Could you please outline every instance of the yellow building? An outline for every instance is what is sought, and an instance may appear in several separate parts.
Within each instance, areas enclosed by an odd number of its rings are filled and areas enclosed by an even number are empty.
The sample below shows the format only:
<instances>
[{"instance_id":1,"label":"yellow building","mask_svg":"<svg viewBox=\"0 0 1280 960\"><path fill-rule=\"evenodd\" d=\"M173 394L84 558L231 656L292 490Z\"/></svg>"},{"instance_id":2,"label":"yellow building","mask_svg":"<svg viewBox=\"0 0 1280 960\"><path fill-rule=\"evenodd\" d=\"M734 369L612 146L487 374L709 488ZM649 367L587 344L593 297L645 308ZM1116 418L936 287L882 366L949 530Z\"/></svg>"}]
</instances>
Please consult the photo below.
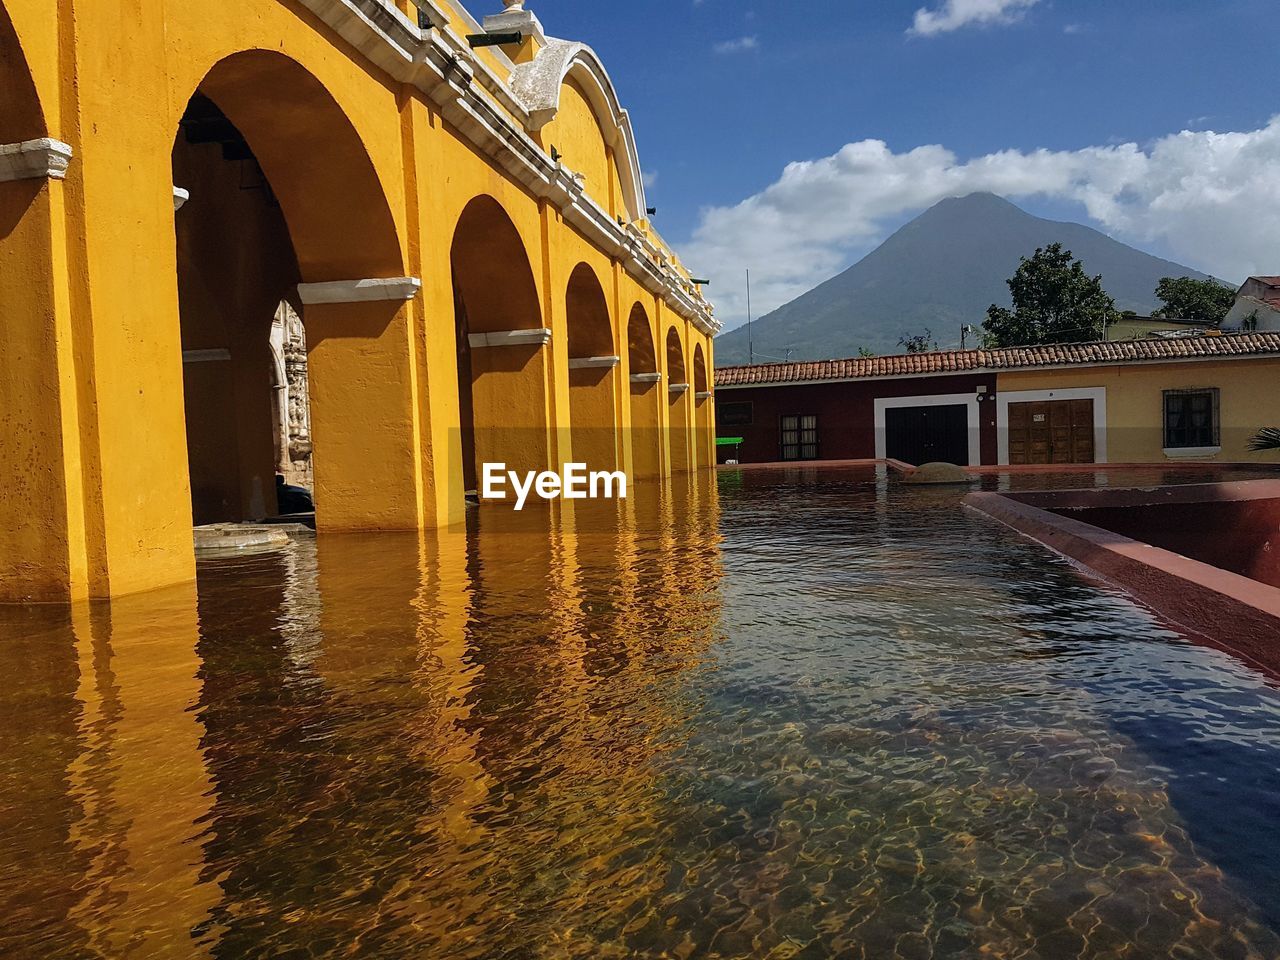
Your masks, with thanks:
<instances>
[{"instance_id":1,"label":"yellow building","mask_svg":"<svg viewBox=\"0 0 1280 960\"><path fill-rule=\"evenodd\" d=\"M499 461L521 470L553 468L571 460L651 478L710 466L714 460L710 376L717 322L690 274L650 227L631 123L601 62L587 46L551 38L518 0L481 22L445 0L226 0L211 4L109 0L51 5L47 0L0 0L0 550L0 599L58 600L132 592L193 578L192 521L257 519L275 510L270 328L282 302L300 312L306 328L320 531L421 529L459 522L478 462Z\"/></svg>"}]
</instances>

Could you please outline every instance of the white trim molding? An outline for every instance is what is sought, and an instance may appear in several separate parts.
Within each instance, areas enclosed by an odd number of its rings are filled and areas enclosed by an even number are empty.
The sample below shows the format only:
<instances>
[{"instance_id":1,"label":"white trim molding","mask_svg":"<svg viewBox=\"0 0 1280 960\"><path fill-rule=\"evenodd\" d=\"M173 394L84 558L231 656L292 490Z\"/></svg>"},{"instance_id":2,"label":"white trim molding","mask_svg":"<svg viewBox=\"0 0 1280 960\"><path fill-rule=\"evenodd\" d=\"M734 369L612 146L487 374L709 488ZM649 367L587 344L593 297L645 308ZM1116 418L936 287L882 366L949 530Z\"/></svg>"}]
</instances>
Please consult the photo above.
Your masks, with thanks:
<instances>
[{"instance_id":1,"label":"white trim molding","mask_svg":"<svg viewBox=\"0 0 1280 960\"><path fill-rule=\"evenodd\" d=\"M175 212L181 210L188 201L191 195L189 190L175 186L173 188L173 200Z\"/></svg>"},{"instance_id":2,"label":"white trim molding","mask_svg":"<svg viewBox=\"0 0 1280 960\"><path fill-rule=\"evenodd\" d=\"M551 341L552 331L547 328L538 328L486 333L470 334L468 338L469 344L472 349L503 347L543 347Z\"/></svg>"},{"instance_id":3,"label":"white trim molding","mask_svg":"<svg viewBox=\"0 0 1280 960\"><path fill-rule=\"evenodd\" d=\"M678 395L688 392L690 388L690 384L686 383L669 384L669 394Z\"/></svg>"},{"instance_id":4,"label":"white trim molding","mask_svg":"<svg viewBox=\"0 0 1280 960\"><path fill-rule=\"evenodd\" d=\"M183 363L194 363L224 361L228 361L232 358L229 349L223 348L184 350L182 354Z\"/></svg>"},{"instance_id":5,"label":"white trim molding","mask_svg":"<svg viewBox=\"0 0 1280 960\"><path fill-rule=\"evenodd\" d=\"M980 404L977 393L968 393L898 397L879 397L874 400L875 456L877 460L887 460L887 441L886 410L891 409L932 406L965 406L967 413L967 450L969 462L968 466L981 466L981 447Z\"/></svg>"},{"instance_id":6,"label":"white trim molding","mask_svg":"<svg viewBox=\"0 0 1280 960\"><path fill-rule=\"evenodd\" d=\"M6 182L31 179L49 179L60 180L65 178L73 152L69 144L50 138L41 138L12 144L0 144L0 182Z\"/></svg>"},{"instance_id":7,"label":"white trim molding","mask_svg":"<svg viewBox=\"0 0 1280 960\"><path fill-rule=\"evenodd\" d=\"M1210 446L1208 447L1168 448L1163 448L1163 453L1169 460L1207 459L1215 457L1221 454L1222 446Z\"/></svg>"},{"instance_id":8,"label":"white trim molding","mask_svg":"<svg viewBox=\"0 0 1280 960\"><path fill-rule=\"evenodd\" d=\"M1089 399L1093 401L1094 421L1094 440L1095 464L1108 464L1107 431L1107 400L1105 387L1091 387L1028 391L1013 391L997 393L997 421L998 465L1009 465L1009 406L1013 403L1040 402Z\"/></svg>"},{"instance_id":9,"label":"white trim molding","mask_svg":"<svg viewBox=\"0 0 1280 960\"><path fill-rule=\"evenodd\" d=\"M660 383L664 376L659 372L653 372L651 373L638 373L630 375L630 382L634 384L653 384Z\"/></svg>"},{"instance_id":10,"label":"white trim molding","mask_svg":"<svg viewBox=\"0 0 1280 960\"><path fill-rule=\"evenodd\" d=\"M612 369L618 366L622 360L619 356L602 356L598 357L576 358L568 360L568 366L570 370L583 369Z\"/></svg>"},{"instance_id":11,"label":"white trim molding","mask_svg":"<svg viewBox=\"0 0 1280 960\"><path fill-rule=\"evenodd\" d=\"M383 301L405 301L413 299L422 286L421 280L413 277L386 278L298 284L298 292L303 305L337 304Z\"/></svg>"}]
</instances>

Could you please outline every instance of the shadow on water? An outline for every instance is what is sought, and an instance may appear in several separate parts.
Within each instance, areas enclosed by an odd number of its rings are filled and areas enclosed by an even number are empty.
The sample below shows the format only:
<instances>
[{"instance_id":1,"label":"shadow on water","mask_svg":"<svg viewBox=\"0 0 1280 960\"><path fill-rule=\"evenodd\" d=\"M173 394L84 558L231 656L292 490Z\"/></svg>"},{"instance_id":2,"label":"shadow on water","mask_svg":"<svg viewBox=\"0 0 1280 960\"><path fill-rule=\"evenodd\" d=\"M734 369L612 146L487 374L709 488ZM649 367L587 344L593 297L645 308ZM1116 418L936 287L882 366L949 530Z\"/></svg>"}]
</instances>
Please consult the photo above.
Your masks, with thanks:
<instances>
[{"instance_id":1,"label":"shadow on water","mask_svg":"<svg viewBox=\"0 0 1280 960\"><path fill-rule=\"evenodd\" d=\"M481 509L465 532L303 539L277 555L201 564L199 586L73 610L0 608L0 713L0 891L9 907L0 929L0 954L39 957L498 957L761 956L1276 957L1275 835L1280 707L1273 690L1221 654L1195 647L1030 543L959 510L957 491L906 491L871 471L745 473L635 492L632 500L519 516ZM1255 809L1227 818L1220 811L1231 796Z\"/></svg>"}]
</instances>

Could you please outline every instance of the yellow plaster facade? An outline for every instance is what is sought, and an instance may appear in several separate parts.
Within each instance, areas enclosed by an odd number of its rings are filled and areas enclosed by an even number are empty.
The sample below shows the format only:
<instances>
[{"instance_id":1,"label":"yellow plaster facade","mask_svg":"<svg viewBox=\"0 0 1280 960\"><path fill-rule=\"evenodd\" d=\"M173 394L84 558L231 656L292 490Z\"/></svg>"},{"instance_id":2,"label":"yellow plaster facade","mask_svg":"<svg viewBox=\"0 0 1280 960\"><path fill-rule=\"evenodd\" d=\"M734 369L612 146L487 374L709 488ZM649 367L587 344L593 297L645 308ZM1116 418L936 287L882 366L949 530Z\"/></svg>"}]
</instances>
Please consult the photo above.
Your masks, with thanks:
<instances>
[{"instance_id":1,"label":"yellow plaster facade","mask_svg":"<svg viewBox=\"0 0 1280 960\"><path fill-rule=\"evenodd\" d=\"M64 600L120 595L193 579L192 501L246 520L275 509L274 470L263 435L269 400L265 346L274 307L284 298L301 310L308 341L320 533L437 528L460 522L476 459L503 459L514 467L546 469L585 456L642 477L664 477L714 464L712 398L670 388L711 371L717 322L690 274L649 225L631 124L606 73L589 47L548 37L518 3L506 15L526 18L520 47L471 49L465 37L485 27L458 4L398 0L228 0L214 5L135 0L0 0L0 447L0 600ZM192 194L176 211L175 186Z\"/></svg>"},{"instance_id":2,"label":"yellow plaster facade","mask_svg":"<svg viewBox=\"0 0 1280 960\"><path fill-rule=\"evenodd\" d=\"M1275 453L1253 453L1248 448L1250 438L1262 427L1280 424L1280 385L1277 381L1277 365L1274 358L1242 359L1213 358L1163 363L1123 363L1075 369L1046 369L999 373L997 381L998 396L1006 400L1023 392L1100 391L1097 396L1105 400L1106 460L1111 463L1158 463L1189 459L1211 462L1276 462ZM1166 455L1164 444L1164 392L1174 390L1217 390L1219 400L1220 450L1189 457L1175 450Z\"/></svg>"}]
</instances>

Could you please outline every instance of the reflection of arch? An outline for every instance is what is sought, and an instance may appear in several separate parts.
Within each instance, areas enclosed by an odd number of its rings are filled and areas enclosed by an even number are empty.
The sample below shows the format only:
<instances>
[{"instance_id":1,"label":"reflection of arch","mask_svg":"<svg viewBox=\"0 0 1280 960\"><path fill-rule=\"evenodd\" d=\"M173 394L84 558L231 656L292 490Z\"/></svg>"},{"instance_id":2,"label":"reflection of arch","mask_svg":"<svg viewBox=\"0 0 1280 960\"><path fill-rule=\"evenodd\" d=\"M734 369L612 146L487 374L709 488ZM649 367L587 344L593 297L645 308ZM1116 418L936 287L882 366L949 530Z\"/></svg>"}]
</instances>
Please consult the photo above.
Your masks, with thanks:
<instances>
[{"instance_id":1,"label":"reflection of arch","mask_svg":"<svg viewBox=\"0 0 1280 960\"><path fill-rule=\"evenodd\" d=\"M683 343L676 327L670 327L666 339L669 403L670 462L672 473L687 472L691 465L689 447L689 413L690 409L689 390Z\"/></svg>"},{"instance_id":2,"label":"reflection of arch","mask_svg":"<svg viewBox=\"0 0 1280 960\"><path fill-rule=\"evenodd\" d=\"M607 138L612 135L609 146L613 147L629 219L639 219L644 216L646 205L642 175L629 115L621 106L615 88L599 58L591 48L580 43L552 39L533 61L517 67L512 75L512 89L529 110L534 130L540 129L554 118L560 107L561 90L566 79L572 77L581 85Z\"/></svg>"},{"instance_id":3,"label":"reflection of arch","mask_svg":"<svg viewBox=\"0 0 1280 960\"><path fill-rule=\"evenodd\" d=\"M4 91L0 104L0 144L12 144L47 136L43 114L32 75L9 15L0 3L0 91Z\"/></svg>"},{"instance_id":4,"label":"reflection of arch","mask_svg":"<svg viewBox=\"0 0 1280 960\"><path fill-rule=\"evenodd\" d=\"M617 354L607 299L595 271L587 263L579 263L571 274L566 293L566 316L568 332L570 421L575 459L588 465L590 469L614 469L618 461L616 431L617 413L615 388L620 360Z\"/></svg>"},{"instance_id":5,"label":"reflection of arch","mask_svg":"<svg viewBox=\"0 0 1280 960\"><path fill-rule=\"evenodd\" d=\"M627 334L629 367L631 376L631 436L634 474L638 477L652 477L662 473L662 442L660 398L662 393L653 334L650 319L642 304L637 303L633 306L628 322Z\"/></svg>"},{"instance_id":6,"label":"reflection of arch","mask_svg":"<svg viewBox=\"0 0 1280 960\"><path fill-rule=\"evenodd\" d=\"M520 233L502 206L490 195L471 199L458 220L451 246L451 264L454 287L458 353L459 422L461 430L461 475L464 491L477 490L477 464L507 462L509 469L524 471L546 469L549 451L547 385L547 340L534 275Z\"/></svg>"},{"instance_id":7,"label":"reflection of arch","mask_svg":"<svg viewBox=\"0 0 1280 960\"><path fill-rule=\"evenodd\" d=\"M253 50L231 54L211 67L184 109L174 149L174 183L191 191L191 200L176 217L183 349L200 360L184 364L188 449L196 521L257 518L275 512L275 477L279 463L273 426L277 414L271 388L270 326L282 300L293 297L298 283L394 278L405 272L396 225L379 176L355 127L322 83L297 62L276 52ZM421 502L416 490L412 392L406 377L387 376L404 365L410 311L403 300L352 303L335 296L303 307L311 381L310 404L318 518L325 530L417 527Z\"/></svg>"},{"instance_id":8,"label":"reflection of arch","mask_svg":"<svg viewBox=\"0 0 1280 960\"><path fill-rule=\"evenodd\" d=\"M402 276L405 270L394 220L377 172L353 124L319 80L290 58L272 51L254 50L235 54L217 63L200 83L199 92L218 106L244 138L265 175L287 221L304 283Z\"/></svg>"}]
</instances>

